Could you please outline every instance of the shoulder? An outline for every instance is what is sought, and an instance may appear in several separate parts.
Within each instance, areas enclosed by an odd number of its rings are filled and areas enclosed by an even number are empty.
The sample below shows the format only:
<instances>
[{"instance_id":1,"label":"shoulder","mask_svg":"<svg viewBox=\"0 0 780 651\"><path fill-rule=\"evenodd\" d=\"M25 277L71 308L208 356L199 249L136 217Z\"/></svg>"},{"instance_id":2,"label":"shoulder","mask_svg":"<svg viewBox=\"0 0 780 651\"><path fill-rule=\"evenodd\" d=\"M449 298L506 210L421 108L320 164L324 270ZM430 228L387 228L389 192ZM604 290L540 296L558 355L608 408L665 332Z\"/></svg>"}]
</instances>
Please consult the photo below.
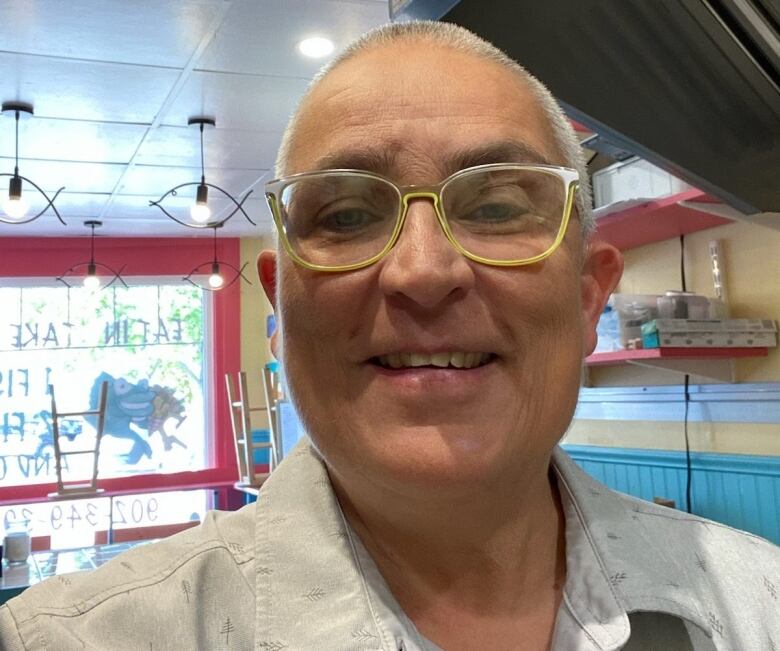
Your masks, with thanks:
<instances>
[{"instance_id":1,"label":"shoulder","mask_svg":"<svg viewBox=\"0 0 780 651\"><path fill-rule=\"evenodd\" d=\"M119 649L144 648L165 648L175 638L180 648L198 647L187 636L214 636L214 647L219 642L219 631L227 618L232 617L229 628L237 626L237 614L247 619L246 626L251 627L254 607L254 504L233 513L209 512L201 525L156 543L138 546L91 572L58 575L29 588L0 611L0 621L7 630L11 621L27 648L52 648L63 649L91 647ZM0 648L6 642L6 638L0 638Z\"/></svg>"},{"instance_id":2,"label":"shoulder","mask_svg":"<svg viewBox=\"0 0 780 651\"><path fill-rule=\"evenodd\" d=\"M588 539L595 550L616 596L628 612L655 612L672 614L693 623L714 637L729 640L730 648L771 648L769 640L780 649L780 548L761 537L679 510L662 506L614 491L588 476L569 459L556 454L556 465L576 505L578 514Z\"/></svg>"},{"instance_id":3,"label":"shoulder","mask_svg":"<svg viewBox=\"0 0 780 651\"><path fill-rule=\"evenodd\" d=\"M613 490L589 476L564 452L558 448L555 455L555 464L588 530L599 540L611 540L613 550L627 550L634 558L637 549L656 549L670 560L683 558L692 553L726 569L736 557L747 556L740 565L780 572L780 547L761 537L685 511L660 505ZM621 544L617 541L628 541Z\"/></svg>"},{"instance_id":4,"label":"shoulder","mask_svg":"<svg viewBox=\"0 0 780 651\"><path fill-rule=\"evenodd\" d=\"M644 548L655 548L663 551L664 556L678 561L693 558L699 570L710 569L714 572L704 572L714 577L727 577L737 566L741 573L754 572L761 574L780 572L780 547L761 537L712 520L620 493L604 486L604 505L610 513L601 526L592 521L591 528L619 528L625 533L629 533L635 543L642 542Z\"/></svg>"},{"instance_id":5,"label":"shoulder","mask_svg":"<svg viewBox=\"0 0 780 651\"><path fill-rule=\"evenodd\" d=\"M609 533L596 523L592 523L593 534L599 541L614 569L610 576L615 578L616 588L628 610L672 613L696 624L715 640L725 644L725 648L774 648L780 644L780 548L763 538L710 520L613 492L611 496L617 514L610 529L618 529L618 523L623 522L619 541L609 540Z\"/></svg>"}]
</instances>

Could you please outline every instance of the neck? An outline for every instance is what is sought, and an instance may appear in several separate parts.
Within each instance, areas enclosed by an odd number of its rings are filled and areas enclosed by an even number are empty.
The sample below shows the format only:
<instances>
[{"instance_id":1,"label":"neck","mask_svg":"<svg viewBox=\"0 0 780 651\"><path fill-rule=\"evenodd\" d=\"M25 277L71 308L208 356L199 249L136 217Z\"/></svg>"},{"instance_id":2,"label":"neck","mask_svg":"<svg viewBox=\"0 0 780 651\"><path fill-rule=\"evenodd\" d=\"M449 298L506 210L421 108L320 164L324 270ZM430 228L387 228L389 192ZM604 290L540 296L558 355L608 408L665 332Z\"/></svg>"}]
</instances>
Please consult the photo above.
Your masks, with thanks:
<instances>
[{"instance_id":1,"label":"neck","mask_svg":"<svg viewBox=\"0 0 780 651\"><path fill-rule=\"evenodd\" d=\"M423 633L435 641L444 641L449 623L472 621L472 627L491 622L517 623L528 619L538 620L542 609L551 633L565 578L565 527L560 497L554 477L546 465L503 481L477 486L456 501L431 499L429 492L415 500L406 494L401 498L375 486L349 486L335 478L333 483L346 517L363 542L402 608Z\"/></svg>"}]
</instances>

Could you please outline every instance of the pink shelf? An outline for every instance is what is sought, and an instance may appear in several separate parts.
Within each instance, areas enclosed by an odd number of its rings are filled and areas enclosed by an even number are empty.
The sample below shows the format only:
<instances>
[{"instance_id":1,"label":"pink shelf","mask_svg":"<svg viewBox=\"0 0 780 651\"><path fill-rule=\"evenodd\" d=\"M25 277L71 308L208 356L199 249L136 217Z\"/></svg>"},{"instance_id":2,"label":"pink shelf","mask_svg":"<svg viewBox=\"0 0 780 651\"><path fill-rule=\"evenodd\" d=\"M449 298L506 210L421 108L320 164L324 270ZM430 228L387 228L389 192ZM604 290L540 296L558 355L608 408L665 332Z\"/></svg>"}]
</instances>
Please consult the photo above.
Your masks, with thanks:
<instances>
[{"instance_id":1,"label":"pink shelf","mask_svg":"<svg viewBox=\"0 0 780 651\"><path fill-rule=\"evenodd\" d=\"M692 189L672 195L648 201L621 211L609 214L597 219L597 237L614 245L622 250L628 249L733 222L730 220L691 208L680 205L681 201L693 201L703 203L721 203L716 199L697 189Z\"/></svg>"},{"instance_id":2,"label":"pink shelf","mask_svg":"<svg viewBox=\"0 0 780 651\"><path fill-rule=\"evenodd\" d=\"M768 353L768 348L717 348L709 347L687 348L677 347L660 348L631 350L591 354L585 361L588 366L601 366L616 365L629 362L656 360L710 360L755 357L766 357Z\"/></svg>"}]
</instances>

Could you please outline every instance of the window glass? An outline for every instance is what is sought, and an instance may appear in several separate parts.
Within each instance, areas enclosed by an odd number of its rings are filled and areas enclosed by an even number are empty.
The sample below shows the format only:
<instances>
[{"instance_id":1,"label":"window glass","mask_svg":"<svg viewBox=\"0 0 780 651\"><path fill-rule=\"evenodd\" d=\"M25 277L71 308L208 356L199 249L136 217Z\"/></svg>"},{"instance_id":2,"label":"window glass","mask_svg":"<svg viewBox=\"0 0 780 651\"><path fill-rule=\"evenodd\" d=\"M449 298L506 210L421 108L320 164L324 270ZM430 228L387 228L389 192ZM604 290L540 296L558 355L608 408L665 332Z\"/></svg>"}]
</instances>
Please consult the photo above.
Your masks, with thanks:
<instances>
[{"instance_id":1,"label":"window glass","mask_svg":"<svg viewBox=\"0 0 780 651\"><path fill-rule=\"evenodd\" d=\"M82 287L43 286L14 279L15 286L0 286L0 486L11 486L55 481L50 385L54 387L58 412L74 412L96 407L101 383L107 382L108 396L104 433L99 456L100 478L201 469L208 466L207 410L209 321L202 289L172 282L137 284L126 288L118 283L96 292ZM60 419L61 441L65 452L94 446L95 417ZM62 462L65 481L91 476L92 454L70 455Z\"/></svg>"},{"instance_id":2,"label":"window glass","mask_svg":"<svg viewBox=\"0 0 780 651\"><path fill-rule=\"evenodd\" d=\"M51 549L92 545L95 541L95 532L102 531L155 527L191 521L203 521L207 509L211 508L210 491L205 490L177 491L121 496L59 501L0 507L0 531L5 530L12 521L27 520L32 536L51 536Z\"/></svg>"}]
</instances>

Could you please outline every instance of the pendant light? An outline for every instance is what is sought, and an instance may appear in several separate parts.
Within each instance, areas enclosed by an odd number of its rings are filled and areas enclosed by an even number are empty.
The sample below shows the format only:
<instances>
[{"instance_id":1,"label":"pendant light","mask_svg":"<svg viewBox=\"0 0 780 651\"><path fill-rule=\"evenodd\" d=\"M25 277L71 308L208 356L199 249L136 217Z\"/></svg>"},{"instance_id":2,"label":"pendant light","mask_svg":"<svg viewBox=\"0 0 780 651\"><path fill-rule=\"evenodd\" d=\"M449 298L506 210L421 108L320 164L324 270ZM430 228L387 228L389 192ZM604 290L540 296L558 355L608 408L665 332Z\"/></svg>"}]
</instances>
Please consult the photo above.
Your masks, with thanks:
<instances>
[{"instance_id":1,"label":"pendant light","mask_svg":"<svg viewBox=\"0 0 780 651\"><path fill-rule=\"evenodd\" d=\"M50 207L54 212L60 222L66 225L53 203L64 187L60 188L51 199L40 187L28 178L19 174L19 119L27 119L33 116L33 108L30 104L19 102L3 102L1 112L13 115L15 122L15 162L13 174L3 172L0 176L10 176L7 196L2 201L0 212L0 222L12 224L21 224L28 223L38 218ZM29 203L23 192L23 182L30 185L45 198L46 202L43 208L34 214L29 215Z\"/></svg>"},{"instance_id":2,"label":"pendant light","mask_svg":"<svg viewBox=\"0 0 780 651\"><path fill-rule=\"evenodd\" d=\"M84 287L92 291L108 287L118 281L124 286L128 287L120 275L125 266L116 271L108 266L95 260L95 229L102 226L102 222L95 220L84 221L84 225L91 229L90 238L90 258L88 262L80 262L71 267L56 279L68 287L73 287L73 281L80 278ZM109 281L104 285L99 271L105 272L102 275L111 277Z\"/></svg>"},{"instance_id":3,"label":"pendant light","mask_svg":"<svg viewBox=\"0 0 780 651\"><path fill-rule=\"evenodd\" d=\"M221 226L235 214L240 211L252 225L256 225L243 208L243 204L252 192L250 189L238 202L229 192L218 186L207 182L205 175L204 146L203 135L205 126L215 127L215 118L197 116L189 118L188 125L198 125L200 134L200 149L201 171L200 181L181 184L169 190L158 200L149 202L149 206L158 206L166 216L183 225L194 228L212 228ZM177 197L181 188L196 186L194 202L189 207L187 216L183 218L181 214L177 217L174 213L163 207L162 203L168 196ZM213 216L213 206L209 204L209 188L213 190L227 198L233 205L227 215L220 219Z\"/></svg>"},{"instance_id":4,"label":"pendant light","mask_svg":"<svg viewBox=\"0 0 780 651\"><path fill-rule=\"evenodd\" d=\"M243 264L240 269L229 263L218 259L217 248L217 230L222 224L211 225L213 229L213 257L210 261L201 263L192 270L184 279L194 285L208 291L217 291L227 288L240 278L252 285L243 273L248 263ZM204 282L203 278L207 269L208 275Z\"/></svg>"}]
</instances>

